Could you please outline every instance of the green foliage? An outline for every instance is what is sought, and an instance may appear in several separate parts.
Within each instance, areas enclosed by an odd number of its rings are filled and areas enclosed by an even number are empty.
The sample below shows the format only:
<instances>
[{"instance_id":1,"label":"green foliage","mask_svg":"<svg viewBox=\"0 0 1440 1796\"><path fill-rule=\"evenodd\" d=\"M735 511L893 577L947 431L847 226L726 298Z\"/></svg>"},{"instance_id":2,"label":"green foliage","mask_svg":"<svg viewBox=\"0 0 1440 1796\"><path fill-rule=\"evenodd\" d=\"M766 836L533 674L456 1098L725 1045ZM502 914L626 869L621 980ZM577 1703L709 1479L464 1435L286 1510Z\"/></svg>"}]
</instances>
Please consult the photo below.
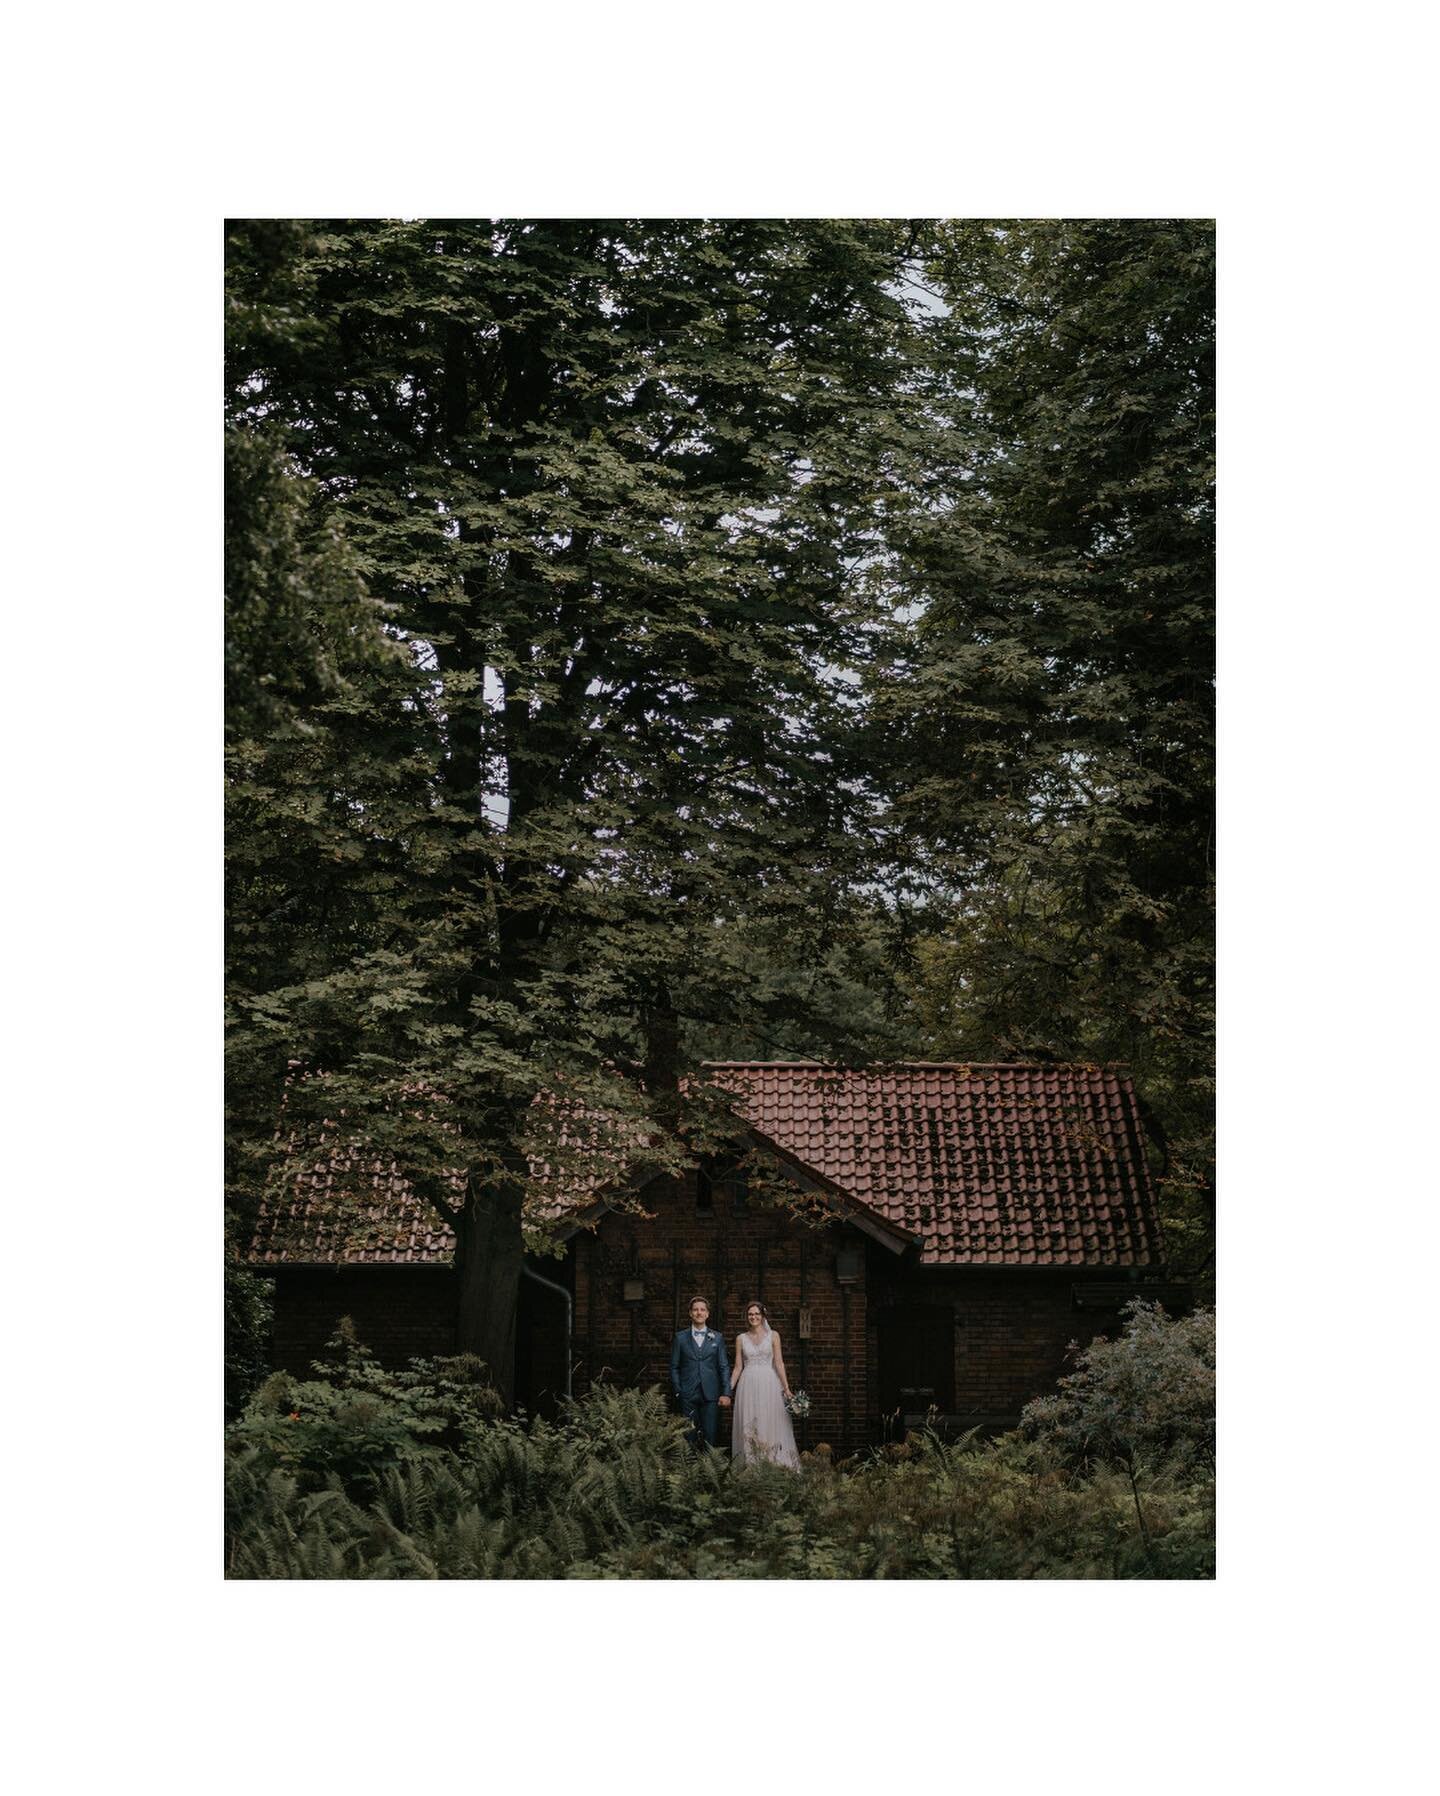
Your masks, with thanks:
<instances>
[{"instance_id":1,"label":"green foliage","mask_svg":"<svg viewBox=\"0 0 1440 1796\"><path fill-rule=\"evenodd\" d=\"M366 595L344 539L272 434L230 426L226 433L226 698L225 731L227 1110L227 1197L235 1242L242 1248L274 1153L275 1129L289 1048L281 993L298 989L384 940L403 858L391 832L406 765L387 720L400 704L395 688L403 655L384 636L379 612Z\"/></svg>"},{"instance_id":2,"label":"green foliage","mask_svg":"<svg viewBox=\"0 0 1440 1796\"><path fill-rule=\"evenodd\" d=\"M228 1570L236 1578L1207 1578L1213 1575L1213 1481L1203 1466L1178 1459L1154 1470L1140 1524L1129 1477L1101 1462L1079 1472L1044 1439L944 1442L928 1434L837 1468L823 1451L805 1457L799 1475L763 1466L736 1471L722 1454L695 1454L659 1392L599 1387L556 1422L492 1419L470 1401L463 1378L444 1391L433 1365L383 1377L352 1341L333 1366L338 1381L272 1382L230 1432L227 1465Z\"/></svg>"},{"instance_id":3,"label":"green foliage","mask_svg":"<svg viewBox=\"0 0 1440 1796\"><path fill-rule=\"evenodd\" d=\"M234 1417L266 1377L269 1338L273 1308L273 1287L271 1281L251 1271L230 1251L224 1261L224 1382L226 1418Z\"/></svg>"},{"instance_id":4,"label":"green foliage","mask_svg":"<svg viewBox=\"0 0 1440 1796\"><path fill-rule=\"evenodd\" d=\"M906 982L921 1050L942 1058L1120 1061L1132 1067L1159 1152L1162 1204L1174 1263L1199 1270L1208 1259L1213 1157L1213 227L1202 221L1095 220L952 225L939 235L930 272L949 309L934 321L923 392L927 421L888 529L897 562L892 573L913 613L908 638L895 636L873 689L876 762L894 770L897 882L911 885L911 957Z\"/></svg>"},{"instance_id":5,"label":"green foliage","mask_svg":"<svg viewBox=\"0 0 1440 1796\"><path fill-rule=\"evenodd\" d=\"M1123 1060L1133 1068L1158 1152L1163 1214L1179 1270L1204 1269L1212 1209L1212 230L1193 220L913 225L881 220L565 220L239 221L227 252L227 704L229 1205L245 1219L280 1161L273 1127L285 1082L288 1132L302 1148L339 1115L373 1160L395 1160L460 1240L462 1336L508 1390L526 1161L581 1182L613 1174L616 1140L645 1138L652 1171L679 1165L679 1077L707 1055ZM609 1139L575 1127L537 1141L542 1092L616 1119Z\"/></svg>"},{"instance_id":6,"label":"green foliage","mask_svg":"<svg viewBox=\"0 0 1440 1796\"><path fill-rule=\"evenodd\" d=\"M555 1091L640 1126L673 1105L697 1024L791 1028L826 975L833 919L866 865L867 780L855 750L853 670L873 652L874 594L847 576L872 541L917 331L896 284L910 233L887 221L416 221L240 222L229 236L228 407L236 458L230 629L239 727L277 716L281 747L237 759L237 973L231 1008L238 1161L263 1160L270 1137L261 1119L294 1059L325 1076L291 1083L286 1107L297 1135L338 1113L377 1156L394 1157L461 1238L462 1328L508 1384L522 1176L538 1094ZM573 1131L546 1145L552 1173L595 1174L593 1147ZM783 978L732 946L758 931L807 976ZM444 1136L412 1095L420 1085L444 1102ZM466 1174L464 1206L450 1215L446 1164ZM680 1160L672 1131L650 1131L656 1159ZM373 651L378 618L404 669Z\"/></svg>"},{"instance_id":7,"label":"green foliage","mask_svg":"<svg viewBox=\"0 0 1440 1796\"><path fill-rule=\"evenodd\" d=\"M316 1363L314 1380L298 1380L283 1372L270 1374L228 1433L233 1450L261 1455L294 1477L297 1489L308 1494L335 1483L353 1495L372 1493L383 1471L447 1449L465 1450L478 1438L484 1423L499 1414L500 1402L482 1364L469 1355L413 1360L400 1370L385 1369L359 1341L347 1317L328 1346L328 1359Z\"/></svg>"},{"instance_id":8,"label":"green foliage","mask_svg":"<svg viewBox=\"0 0 1440 1796\"><path fill-rule=\"evenodd\" d=\"M1204 1468L1213 1474L1215 1461L1215 1315L1205 1307L1172 1321L1159 1305L1136 1300L1127 1306L1125 1326L1119 1340L1099 1339L1078 1356L1077 1371L1061 1379L1057 1394L1032 1401L1022 1415L1022 1432L1030 1438L1050 1445L1074 1463L1087 1467L1103 1463L1154 1471Z\"/></svg>"},{"instance_id":9,"label":"green foliage","mask_svg":"<svg viewBox=\"0 0 1440 1796\"><path fill-rule=\"evenodd\" d=\"M359 694L358 676L394 655L383 634L381 614L365 592L355 556L317 498L314 488L287 459L281 438L269 432L230 425L224 436L226 555L226 743L262 745L276 737L311 736L326 722L326 706Z\"/></svg>"}]
</instances>

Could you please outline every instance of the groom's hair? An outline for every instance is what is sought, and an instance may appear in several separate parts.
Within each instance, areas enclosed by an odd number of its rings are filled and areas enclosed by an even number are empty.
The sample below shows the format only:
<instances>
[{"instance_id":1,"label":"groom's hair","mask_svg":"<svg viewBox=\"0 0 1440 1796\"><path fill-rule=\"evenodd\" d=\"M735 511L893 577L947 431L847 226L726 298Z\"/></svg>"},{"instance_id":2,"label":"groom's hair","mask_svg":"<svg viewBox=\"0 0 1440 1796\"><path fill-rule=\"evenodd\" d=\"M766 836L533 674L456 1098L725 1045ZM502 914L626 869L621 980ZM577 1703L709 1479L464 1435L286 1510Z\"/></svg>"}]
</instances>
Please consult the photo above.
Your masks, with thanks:
<instances>
[{"instance_id":1,"label":"groom's hair","mask_svg":"<svg viewBox=\"0 0 1440 1796\"><path fill-rule=\"evenodd\" d=\"M687 1305L687 1311L697 1303L703 1304L709 1310L711 1307L707 1298L702 1294L697 1294L692 1296Z\"/></svg>"}]
</instances>

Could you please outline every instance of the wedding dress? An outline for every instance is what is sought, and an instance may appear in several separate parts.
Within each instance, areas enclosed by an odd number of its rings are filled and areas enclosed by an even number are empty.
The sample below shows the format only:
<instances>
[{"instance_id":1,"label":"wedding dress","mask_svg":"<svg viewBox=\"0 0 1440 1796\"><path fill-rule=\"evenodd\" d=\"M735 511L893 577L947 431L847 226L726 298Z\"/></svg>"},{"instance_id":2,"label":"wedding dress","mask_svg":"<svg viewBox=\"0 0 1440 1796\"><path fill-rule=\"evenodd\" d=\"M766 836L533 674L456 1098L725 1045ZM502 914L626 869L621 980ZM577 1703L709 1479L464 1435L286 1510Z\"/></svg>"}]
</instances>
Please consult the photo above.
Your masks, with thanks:
<instances>
[{"instance_id":1,"label":"wedding dress","mask_svg":"<svg viewBox=\"0 0 1440 1796\"><path fill-rule=\"evenodd\" d=\"M741 1336L742 1372L734 1391L732 1413L732 1453L738 1465L765 1459L796 1470L800 1464L790 1415L786 1407L782 1386L772 1360L772 1335L767 1328L757 1345L747 1333Z\"/></svg>"}]
</instances>

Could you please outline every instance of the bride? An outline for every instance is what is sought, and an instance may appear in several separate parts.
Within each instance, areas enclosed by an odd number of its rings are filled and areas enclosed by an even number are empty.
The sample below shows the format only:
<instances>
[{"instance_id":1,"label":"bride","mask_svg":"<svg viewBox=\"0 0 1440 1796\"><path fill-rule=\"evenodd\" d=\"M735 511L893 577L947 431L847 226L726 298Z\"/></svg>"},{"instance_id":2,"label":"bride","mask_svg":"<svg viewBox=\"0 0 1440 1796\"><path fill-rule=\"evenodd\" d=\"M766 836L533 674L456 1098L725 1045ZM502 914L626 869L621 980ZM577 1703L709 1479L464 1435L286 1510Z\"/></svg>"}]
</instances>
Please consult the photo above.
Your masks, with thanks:
<instances>
[{"instance_id":1,"label":"bride","mask_svg":"<svg viewBox=\"0 0 1440 1796\"><path fill-rule=\"evenodd\" d=\"M736 1337L735 1363L732 1378L732 1452L737 1465L765 1460L798 1470L799 1462L791 1419L785 1403L792 1396L784 1368L780 1336L771 1330L765 1306L753 1301L746 1310L747 1332Z\"/></svg>"}]
</instances>

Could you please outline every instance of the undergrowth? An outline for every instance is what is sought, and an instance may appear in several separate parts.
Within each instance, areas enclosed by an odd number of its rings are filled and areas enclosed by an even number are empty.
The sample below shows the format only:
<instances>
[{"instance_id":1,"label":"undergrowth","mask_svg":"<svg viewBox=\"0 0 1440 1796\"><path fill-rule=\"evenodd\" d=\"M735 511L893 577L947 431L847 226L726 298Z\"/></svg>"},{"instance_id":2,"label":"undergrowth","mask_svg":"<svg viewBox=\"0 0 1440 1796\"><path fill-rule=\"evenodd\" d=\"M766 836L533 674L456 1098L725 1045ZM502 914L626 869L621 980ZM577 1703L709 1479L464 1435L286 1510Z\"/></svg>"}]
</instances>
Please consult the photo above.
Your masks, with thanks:
<instances>
[{"instance_id":1,"label":"undergrowth","mask_svg":"<svg viewBox=\"0 0 1440 1796\"><path fill-rule=\"evenodd\" d=\"M1107 1362L1100 1342L1057 1400L1031 1406L1021 1430L990 1441L928 1434L836 1465L824 1451L805 1456L799 1475L764 1466L735 1470L721 1453L695 1453L658 1392L599 1386L555 1421L504 1418L473 1359L414 1361L402 1373L383 1370L347 1330L315 1379L299 1381L275 1374L227 1433L227 1575L239 1579L1209 1578L1214 1576L1213 1329L1132 1314L1125 1340L1143 1333L1157 1377L1146 1380L1146 1343ZM1208 1350L1212 1383L1195 1373Z\"/></svg>"}]
</instances>

